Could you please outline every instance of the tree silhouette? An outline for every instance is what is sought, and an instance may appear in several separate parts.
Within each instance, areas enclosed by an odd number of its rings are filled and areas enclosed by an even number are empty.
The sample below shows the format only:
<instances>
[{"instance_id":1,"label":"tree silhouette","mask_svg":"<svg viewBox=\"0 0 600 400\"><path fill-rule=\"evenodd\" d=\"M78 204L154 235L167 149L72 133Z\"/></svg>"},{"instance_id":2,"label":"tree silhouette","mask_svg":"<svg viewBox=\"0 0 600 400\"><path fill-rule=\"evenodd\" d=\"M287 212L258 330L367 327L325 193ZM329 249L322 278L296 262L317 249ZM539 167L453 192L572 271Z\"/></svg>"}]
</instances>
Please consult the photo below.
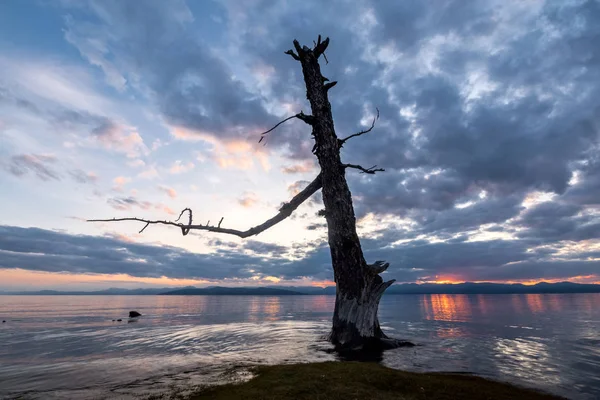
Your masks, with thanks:
<instances>
[{"instance_id":1,"label":"tree silhouette","mask_svg":"<svg viewBox=\"0 0 600 400\"><path fill-rule=\"evenodd\" d=\"M185 208L176 221L151 220L136 218L93 219L88 221L137 221L146 223L140 232L153 224L171 225L180 228L184 236L192 230L198 230L235 235L244 238L256 235L289 217L297 207L321 189L325 208L323 213L327 222L329 243L336 286L336 298L332 329L329 336L330 341L340 349L388 348L403 345L407 342L390 339L382 332L377 316L379 301L385 291L395 280L384 281L380 275L390 264L381 260L369 265L365 260L356 229L356 222L351 195L345 176L346 168L353 168L370 175L384 170L376 166L365 168L359 165L341 163L340 150L347 141L368 133L374 128L379 112L369 128L341 139L336 136L328 93L337 83L328 79L321 74L319 59L324 53L329 44L329 37L322 41L320 34L314 47L301 46L297 40L293 41L295 50L284 52L301 64L305 84L312 114L308 115L302 112L285 119L261 135L259 142L280 125L291 119L299 119L311 127L315 143L313 149L321 168L320 173L308 186L280 208L277 215L263 223L244 231L220 227L224 218L216 225L193 223L192 209ZM179 221L185 214L188 218L187 224Z\"/></svg>"}]
</instances>

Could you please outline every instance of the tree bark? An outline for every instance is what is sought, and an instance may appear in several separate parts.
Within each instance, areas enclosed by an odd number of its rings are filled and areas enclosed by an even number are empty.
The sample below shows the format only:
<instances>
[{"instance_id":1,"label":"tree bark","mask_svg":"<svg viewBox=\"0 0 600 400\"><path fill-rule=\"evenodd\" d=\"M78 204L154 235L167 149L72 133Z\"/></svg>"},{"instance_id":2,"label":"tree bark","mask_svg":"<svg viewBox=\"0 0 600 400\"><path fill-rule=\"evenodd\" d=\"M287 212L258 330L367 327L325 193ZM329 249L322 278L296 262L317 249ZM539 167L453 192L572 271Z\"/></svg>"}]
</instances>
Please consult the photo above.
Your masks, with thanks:
<instances>
[{"instance_id":1,"label":"tree bark","mask_svg":"<svg viewBox=\"0 0 600 400\"><path fill-rule=\"evenodd\" d=\"M335 131L328 91L334 85L324 83L328 80L322 76L318 59L324 48L320 52L318 44L314 49L299 46L298 41L293 41L302 69L313 118L311 122L315 144L314 150L321 168L322 192L328 229L328 237L336 286L336 300L330 339L336 346L343 348L359 348L378 343L387 338L381 330L377 315L379 302L383 293L395 280L384 282L380 274L389 264L378 263L369 266L365 260L356 230L355 216L350 192L345 176L345 168L340 159L340 142ZM296 53L287 52L296 59Z\"/></svg>"}]
</instances>

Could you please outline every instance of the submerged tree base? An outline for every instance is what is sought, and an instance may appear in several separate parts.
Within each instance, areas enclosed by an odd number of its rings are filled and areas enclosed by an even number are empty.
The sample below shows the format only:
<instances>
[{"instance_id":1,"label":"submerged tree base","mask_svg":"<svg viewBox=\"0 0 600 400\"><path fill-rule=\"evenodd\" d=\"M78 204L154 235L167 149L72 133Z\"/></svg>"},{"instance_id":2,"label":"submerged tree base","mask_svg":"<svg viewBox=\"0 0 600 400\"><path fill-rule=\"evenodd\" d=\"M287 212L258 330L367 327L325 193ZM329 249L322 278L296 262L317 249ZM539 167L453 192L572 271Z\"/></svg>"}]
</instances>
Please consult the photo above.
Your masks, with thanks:
<instances>
[{"instance_id":1,"label":"submerged tree base","mask_svg":"<svg viewBox=\"0 0 600 400\"><path fill-rule=\"evenodd\" d=\"M469 375L431 373L414 373L395 370L373 363L349 362L326 362L321 363L269 366L256 368L257 377L243 384L231 384L209 388L190 396L191 399L317 399L339 400L360 399L413 399L442 400L459 399L482 400L526 399L537 400L555 400L563 398Z\"/></svg>"},{"instance_id":2,"label":"submerged tree base","mask_svg":"<svg viewBox=\"0 0 600 400\"><path fill-rule=\"evenodd\" d=\"M334 347L326 352L335 353L345 360L370 360L377 361L383 358L383 351L405 347L412 347L417 346L413 343L408 341L390 338L382 334L382 337L362 338L353 343L342 344L338 343L329 336L328 340L334 344Z\"/></svg>"}]
</instances>

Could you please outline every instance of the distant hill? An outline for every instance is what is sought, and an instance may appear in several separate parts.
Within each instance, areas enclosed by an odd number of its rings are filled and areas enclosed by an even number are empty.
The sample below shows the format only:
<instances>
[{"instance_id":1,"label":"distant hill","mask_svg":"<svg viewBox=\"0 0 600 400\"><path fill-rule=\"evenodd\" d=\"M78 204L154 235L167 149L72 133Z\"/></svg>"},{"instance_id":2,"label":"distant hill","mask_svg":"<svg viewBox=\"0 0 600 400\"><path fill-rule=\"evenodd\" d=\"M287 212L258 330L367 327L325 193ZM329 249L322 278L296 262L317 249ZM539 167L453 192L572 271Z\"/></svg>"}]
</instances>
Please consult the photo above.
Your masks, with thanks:
<instances>
[{"instance_id":1,"label":"distant hill","mask_svg":"<svg viewBox=\"0 0 600 400\"><path fill-rule=\"evenodd\" d=\"M96 291L63 291L51 290L29 291L0 292L0 295L156 295L173 289L174 288L142 288L134 289L112 288Z\"/></svg>"},{"instance_id":2,"label":"distant hill","mask_svg":"<svg viewBox=\"0 0 600 400\"><path fill-rule=\"evenodd\" d=\"M592 284L578 284L569 282L549 283L542 282L534 285L512 284L484 283L472 283L471 282L456 284L400 284L391 286L384 294L392 294L527 294L560 293L600 293L600 285Z\"/></svg>"},{"instance_id":3,"label":"distant hill","mask_svg":"<svg viewBox=\"0 0 600 400\"><path fill-rule=\"evenodd\" d=\"M254 288L242 287L211 287L209 288L187 288L169 291L161 294L162 295L264 295L272 296L293 295L305 295L306 293L290 290L277 288L263 287Z\"/></svg>"},{"instance_id":4,"label":"distant hill","mask_svg":"<svg viewBox=\"0 0 600 400\"><path fill-rule=\"evenodd\" d=\"M99 291L57 291L53 290L6 292L0 292L0 295L245 295L266 296L303 295L335 295L337 289L333 286L323 288L317 287L292 287L278 286L256 287L221 287L217 286L201 288L191 286L180 288L154 288L132 289L112 288ZM392 285L385 293L385 295L418 294L533 294L556 293L600 293L600 285L592 284L578 284L569 282L549 283L539 283L535 285L487 283L467 283L457 284L417 284L413 283Z\"/></svg>"}]
</instances>

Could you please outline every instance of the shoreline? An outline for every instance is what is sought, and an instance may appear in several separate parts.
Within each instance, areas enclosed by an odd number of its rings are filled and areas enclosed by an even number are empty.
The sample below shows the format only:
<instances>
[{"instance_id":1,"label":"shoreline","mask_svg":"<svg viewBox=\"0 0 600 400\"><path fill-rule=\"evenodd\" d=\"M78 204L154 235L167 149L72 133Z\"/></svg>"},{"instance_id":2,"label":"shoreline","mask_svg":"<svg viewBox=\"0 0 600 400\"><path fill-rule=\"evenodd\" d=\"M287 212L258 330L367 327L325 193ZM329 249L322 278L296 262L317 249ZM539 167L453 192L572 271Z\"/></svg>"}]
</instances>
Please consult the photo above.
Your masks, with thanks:
<instances>
[{"instance_id":1,"label":"shoreline","mask_svg":"<svg viewBox=\"0 0 600 400\"><path fill-rule=\"evenodd\" d=\"M526 400L565 400L565 398L535 389L489 379L470 374L427 372L411 372L389 368L374 362L342 361L326 361L313 363L285 364L250 367L244 379L217 385L213 385L186 390L186 394L175 393L151 396L147 400L170 399L186 399L190 400L213 399L229 400L234 399L325 399L336 400L365 399L411 399L434 400L466 399L473 400L501 400L505 399ZM240 368L232 368L234 374Z\"/></svg>"}]
</instances>

